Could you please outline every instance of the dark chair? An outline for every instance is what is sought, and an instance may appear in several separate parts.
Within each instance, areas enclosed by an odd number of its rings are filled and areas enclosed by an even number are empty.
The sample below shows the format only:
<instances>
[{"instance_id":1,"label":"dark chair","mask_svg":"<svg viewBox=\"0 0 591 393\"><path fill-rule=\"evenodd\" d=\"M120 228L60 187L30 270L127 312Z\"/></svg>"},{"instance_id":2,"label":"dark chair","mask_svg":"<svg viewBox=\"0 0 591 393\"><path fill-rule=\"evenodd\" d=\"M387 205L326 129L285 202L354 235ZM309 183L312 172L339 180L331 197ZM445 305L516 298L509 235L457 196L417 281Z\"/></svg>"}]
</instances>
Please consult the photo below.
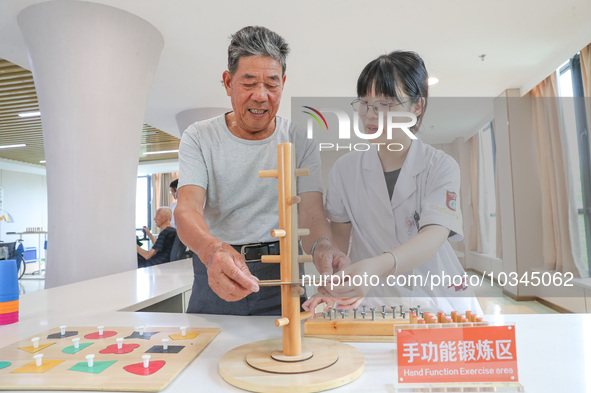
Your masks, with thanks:
<instances>
[{"instance_id":1,"label":"dark chair","mask_svg":"<svg viewBox=\"0 0 591 393\"><path fill-rule=\"evenodd\" d=\"M4 252L0 258L1 259L15 259L17 266L18 278L20 279L25 273L26 269L26 265L25 261L23 257L24 247L19 243L18 247L16 241L14 242L0 242L0 247L6 248L8 255L4 255Z\"/></svg>"},{"instance_id":2,"label":"dark chair","mask_svg":"<svg viewBox=\"0 0 591 393\"><path fill-rule=\"evenodd\" d=\"M186 257L187 252L187 248L181 241L177 234L175 238L171 251L170 256L170 261L175 261L179 260L187 258Z\"/></svg>"}]
</instances>

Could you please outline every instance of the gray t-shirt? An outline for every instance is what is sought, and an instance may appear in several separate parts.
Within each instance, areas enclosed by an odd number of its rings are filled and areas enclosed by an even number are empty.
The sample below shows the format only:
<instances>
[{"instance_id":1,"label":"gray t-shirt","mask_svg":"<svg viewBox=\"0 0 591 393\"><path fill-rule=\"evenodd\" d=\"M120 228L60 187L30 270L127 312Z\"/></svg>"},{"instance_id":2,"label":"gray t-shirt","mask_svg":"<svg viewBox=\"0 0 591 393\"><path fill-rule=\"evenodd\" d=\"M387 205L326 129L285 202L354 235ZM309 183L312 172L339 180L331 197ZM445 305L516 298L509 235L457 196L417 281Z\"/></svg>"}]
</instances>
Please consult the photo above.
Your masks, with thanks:
<instances>
[{"instance_id":1,"label":"gray t-shirt","mask_svg":"<svg viewBox=\"0 0 591 393\"><path fill-rule=\"evenodd\" d=\"M294 143L296 154L296 168L309 168L310 175L297 178L298 194L312 191L323 192L320 157L315 140L307 138L305 130L299 129L287 119L276 116L276 127L274 133L264 140L246 140L237 137L230 132L223 116L194 123L183 133L179 149L179 188L188 185L196 185L206 189L206 199L204 209L205 219L212 235L228 244L237 245L261 242L276 241L270 235L271 229L278 229L278 211L277 178L259 178L258 170L277 170L277 144L287 142Z\"/></svg>"}]
</instances>

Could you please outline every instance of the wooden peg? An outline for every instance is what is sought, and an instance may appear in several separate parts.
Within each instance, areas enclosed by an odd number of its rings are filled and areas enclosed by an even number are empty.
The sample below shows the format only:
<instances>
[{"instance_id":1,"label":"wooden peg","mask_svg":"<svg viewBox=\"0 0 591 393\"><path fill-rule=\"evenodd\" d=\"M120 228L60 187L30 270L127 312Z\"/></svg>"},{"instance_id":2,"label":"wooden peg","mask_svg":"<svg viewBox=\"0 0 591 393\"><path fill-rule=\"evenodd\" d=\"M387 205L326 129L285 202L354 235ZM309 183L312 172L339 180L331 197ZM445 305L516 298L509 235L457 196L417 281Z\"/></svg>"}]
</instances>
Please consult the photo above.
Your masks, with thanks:
<instances>
[{"instance_id":1,"label":"wooden peg","mask_svg":"<svg viewBox=\"0 0 591 393\"><path fill-rule=\"evenodd\" d=\"M275 321L275 325L278 327L280 327L287 326L289 323L290 322L288 318L286 317L282 317L284 318L280 318Z\"/></svg>"},{"instance_id":2,"label":"wooden peg","mask_svg":"<svg viewBox=\"0 0 591 393\"><path fill-rule=\"evenodd\" d=\"M301 255L299 256L298 257L298 262L300 263L313 262L313 257L310 255Z\"/></svg>"},{"instance_id":3,"label":"wooden peg","mask_svg":"<svg viewBox=\"0 0 591 393\"><path fill-rule=\"evenodd\" d=\"M297 230L297 235L300 236L308 236L310 234L310 230L305 228L301 228Z\"/></svg>"},{"instance_id":4,"label":"wooden peg","mask_svg":"<svg viewBox=\"0 0 591 393\"><path fill-rule=\"evenodd\" d=\"M261 256L261 262L264 263L279 263L281 262L281 258L280 255L265 255Z\"/></svg>"},{"instance_id":5,"label":"wooden peg","mask_svg":"<svg viewBox=\"0 0 591 393\"><path fill-rule=\"evenodd\" d=\"M287 201L288 204L291 205L297 204L301 202L301 197L297 196L292 196L288 198Z\"/></svg>"},{"instance_id":6,"label":"wooden peg","mask_svg":"<svg viewBox=\"0 0 591 393\"><path fill-rule=\"evenodd\" d=\"M279 173L278 172L277 170L260 170L259 173L259 177L262 178L273 178L271 177L277 178Z\"/></svg>"},{"instance_id":7,"label":"wooden peg","mask_svg":"<svg viewBox=\"0 0 591 393\"><path fill-rule=\"evenodd\" d=\"M310 318L311 316L311 311L304 311L306 312L301 312L300 315L300 320L304 320Z\"/></svg>"},{"instance_id":8,"label":"wooden peg","mask_svg":"<svg viewBox=\"0 0 591 393\"><path fill-rule=\"evenodd\" d=\"M298 168L300 169L295 169L294 173L296 177L297 176L308 176L309 174L309 169L307 168Z\"/></svg>"},{"instance_id":9,"label":"wooden peg","mask_svg":"<svg viewBox=\"0 0 591 393\"><path fill-rule=\"evenodd\" d=\"M282 238L286 236L286 231L281 229L276 229L271 231L271 236L275 238Z\"/></svg>"},{"instance_id":10,"label":"wooden peg","mask_svg":"<svg viewBox=\"0 0 591 393\"><path fill-rule=\"evenodd\" d=\"M292 286L301 285L301 283L299 282L285 282L278 280L262 280L258 282L259 287L260 286Z\"/></svg>"}]
</instances>

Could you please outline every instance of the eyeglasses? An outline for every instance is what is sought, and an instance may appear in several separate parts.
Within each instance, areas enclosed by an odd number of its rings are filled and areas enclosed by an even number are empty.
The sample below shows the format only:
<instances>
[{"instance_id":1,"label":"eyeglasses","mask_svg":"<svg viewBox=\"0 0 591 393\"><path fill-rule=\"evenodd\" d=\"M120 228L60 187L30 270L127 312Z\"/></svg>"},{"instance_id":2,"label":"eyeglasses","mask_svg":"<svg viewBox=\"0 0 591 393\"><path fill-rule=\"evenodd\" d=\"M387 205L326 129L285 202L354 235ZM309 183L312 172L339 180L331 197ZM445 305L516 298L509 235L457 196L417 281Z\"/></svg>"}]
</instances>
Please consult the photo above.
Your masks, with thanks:
<instances>
[{"instance_id":1,"label":"eyeglasses","mask_svg":"<svg viewBox=\"0 0 591 393\"><path fill-rule=\"evenodd\" d=\"M384 101L378 101L374 103L374 104L370 106L368 102L360 99L357 99L350 103L354 110L358 112L360 116L365 116L368 112L370 107L372 107L376 116L380 112L385 113L390 111L394 107L400 106L410 101L411 100L404 101L394 104Z\"/></svg>"}]
</instances>

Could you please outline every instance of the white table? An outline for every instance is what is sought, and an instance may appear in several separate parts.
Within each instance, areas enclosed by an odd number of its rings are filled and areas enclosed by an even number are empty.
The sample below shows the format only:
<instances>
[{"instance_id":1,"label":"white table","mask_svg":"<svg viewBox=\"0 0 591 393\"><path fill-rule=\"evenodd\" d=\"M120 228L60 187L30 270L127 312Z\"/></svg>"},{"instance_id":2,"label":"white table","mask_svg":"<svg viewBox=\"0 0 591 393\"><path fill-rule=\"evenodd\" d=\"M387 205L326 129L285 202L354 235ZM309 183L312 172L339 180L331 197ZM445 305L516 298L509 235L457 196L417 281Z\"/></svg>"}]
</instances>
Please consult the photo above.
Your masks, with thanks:
<instances>
[{"instance_id":1,"label":"white table","mask_svg":"<svg viewBox=\"0 0 591 393\"><path fill-rule=\"evenodd\" d=\"M174 326L219 327L222 331L212 342L174 381L164 392L193 392L242 391L227 384L218 373L218 362L222 355L234 347L251 342L281 336L281 329L274 327L275 317L248 317L119 311L140 309L190 289L192 281L191 261L185 260L51 289L26 295L21 298L20 323L0 327L0 347L61 325L76 326ZM572 392L591 392L591 314L553 314L549 315L511 315L487 318L490 322L499 323L515 322L516 328L517 352L520 382L528 392L541 393ZM338 392L392 392L397 375L395 345L386 343L352 343L366 356L366 370L359 379L333 391Z\"/></svg>"}]
</instances>

